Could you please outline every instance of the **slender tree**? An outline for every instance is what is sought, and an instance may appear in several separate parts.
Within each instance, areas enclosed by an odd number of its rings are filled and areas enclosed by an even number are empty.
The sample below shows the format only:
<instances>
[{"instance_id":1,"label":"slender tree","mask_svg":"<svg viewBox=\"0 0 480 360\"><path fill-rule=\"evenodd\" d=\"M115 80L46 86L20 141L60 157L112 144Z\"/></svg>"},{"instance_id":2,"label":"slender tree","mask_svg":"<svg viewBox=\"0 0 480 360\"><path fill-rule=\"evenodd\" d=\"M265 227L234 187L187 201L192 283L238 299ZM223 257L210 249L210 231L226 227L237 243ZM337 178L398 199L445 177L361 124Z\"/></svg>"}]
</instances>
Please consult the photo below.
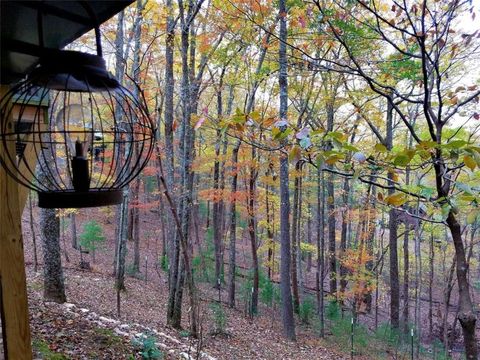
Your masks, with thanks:
<instances>
[{"instance_id":1,"label":"slender tree","mask_svg":"<svg viewBox=\"0 0 480 360\"><path fill-rule=\"evenodd\" d=\"M295 325L293 315L293 309L290 282L290 266L291 262L290 241L290 222L289 217L290 213L288 157L283 153L280 157L280 196L281 200L280 213L280 232L281 254L281 278L282 314L284 333L287 338L291 340L295 340ZM286 54L287 46L287 15L286 0L279 0L279 8L280 30L279 39L280 43L279 48L279 77L280 99L279 117L281 122L285 122L284 126L286 129L287 119L288 97L287 68L287 58ZM285 139L282 143L286 144Z\"/></svg>"}]
</instances>

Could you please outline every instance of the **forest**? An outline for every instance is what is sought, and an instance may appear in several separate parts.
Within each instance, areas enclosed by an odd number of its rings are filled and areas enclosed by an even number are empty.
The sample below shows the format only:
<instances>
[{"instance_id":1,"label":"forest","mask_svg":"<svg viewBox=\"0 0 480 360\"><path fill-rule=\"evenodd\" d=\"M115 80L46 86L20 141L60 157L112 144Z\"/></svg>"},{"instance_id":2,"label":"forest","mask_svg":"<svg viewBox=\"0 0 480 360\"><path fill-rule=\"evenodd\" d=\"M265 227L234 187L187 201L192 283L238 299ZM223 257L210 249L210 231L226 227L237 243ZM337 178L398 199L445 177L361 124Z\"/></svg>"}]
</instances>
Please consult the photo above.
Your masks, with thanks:
<instances>
[{"instance_id":1,"label":"forest","mask_svg":"<svg viewBox=\"0 0 480 360\"><path fill-rule=\"evenodd\" d=\"M479 359L480 249L480 27L476 17L480 4L477 0L137 0L100 27L104 58L111 73L122 84L144 100L157 131L152 155L140 174L123 190L121 205L84 209L46 209L37 207L37 194L31 190L22 217L32 344L38 359ZM96 38L92 31L67 46L69 50L94 51ZM104 147L100 156L114 163L115 153Z\"/></svg>"}]
</instances>

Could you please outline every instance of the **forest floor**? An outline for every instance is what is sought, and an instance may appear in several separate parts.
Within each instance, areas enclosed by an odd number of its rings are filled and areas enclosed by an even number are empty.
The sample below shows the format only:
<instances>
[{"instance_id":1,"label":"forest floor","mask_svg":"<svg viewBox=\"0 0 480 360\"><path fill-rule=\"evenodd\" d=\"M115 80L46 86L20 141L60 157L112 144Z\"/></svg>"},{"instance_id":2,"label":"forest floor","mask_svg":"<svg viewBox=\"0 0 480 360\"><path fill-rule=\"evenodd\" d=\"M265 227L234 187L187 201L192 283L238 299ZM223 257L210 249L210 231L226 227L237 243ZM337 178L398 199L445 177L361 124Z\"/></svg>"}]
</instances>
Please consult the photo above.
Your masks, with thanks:
<instances>
[{"instance_id":1,"label":"forest floor","mask_svg":"<svg viewBox=\"0 0 480 360\"><path fill-rule=\"evenodd\" d=\"M171 359L195 357L196 350L201 347L201 359L350 359L349 324L342 324L342 340L328 326L324 340L320 338L314 324L305 325L297 321L297 339L295 343L286 341L282 334L280 311L259 305L259 315L252 320L245 316L240 294L242 285L240 279L237 285L238 293L236 308L232 310L226 306L227 293L225 287L220 291L221 309L221 319L216 318L212 305L218 303L219 293L209 283L199 283L200 297L200 320L202 333L200 345L188 336L188 310L185 305L182 325L185 330L181 331L169 328L166 324L166 308L168 292L166 274L159 266L159 256L162 246L157 213L143 210L141 216L141 264L139 273L126 279L126 291L121 294L121 315L117 316L113 271L114 245L113 209L80 210L77 216L77 234L81 233L84 222L95 219L102 225L107 240L100 250L96 251L94 262L91 253L83 257L90 262L91 270L80 270L80 253L71 247L68 222L61 234L62 257L68 306L42 302L43 283L42 254L38 223L33 221L39 261L38 271L34 272L34 251L28 209L24 212L23 231L33 340L38 357L49 359L118 359L141 358L139 347L132 342L133 337L139 338L144 335L152 335L165 358ZM374 346L356 346L355 359L408 359L409 350L401 349L401 353L393 352L383 343L376 343L370 332L364 332L362 341ZM240 233L237 250L238 265L245 266L249 264L249 245L244 234ZM127 257L127 274L132 275L128 265L132 263L133 244L129 243ZM197 247L200 242L205 246L204 229L193 236ZM224 334L216 334L214 330L218 321L224 322ZM386 320L386 306L380 306L380 323ZM313 269L306 277L307 283L312 284ZM362 322L367 321L367 326L372 319L362 317ZM36 208L33 217L38 220ZM148 340L143 348L148 348Z\"/></svg>"},{"instance_id":2,"label":"forest floor","mask_svg":"<svg viewBox=\"0 0 480 360\"><path fill-rule=\"evenodd\" d=\"M133 278L127 278L127 292L122 295L122 306L124 310L120 317L116 317L115 294L113 287L113 279L110 275L97 272L89 272L67 268L65 274L67 281L67 297L71 302L65 304L43 303L42 298L43 276L39 273L35 273L29 265L27 269L33 343L38 357L49 359L122 359L141 358L138 347L133 346L133 338L144 334L154 337L158 347L167 359L188 358L187 353L195 360L198 343L187 336L188 332L171 329L165 324L167 292L165 287L152 284ZM297 343L286 341L282 336L282 331L279 319L272 320L270 316L261 315L251 321L244 316L241 310L224 308L227 324L224 334L215 334L209 305L210 301L208 291L202 291L201 310L201 319L203 329L201 359L347 359L351 356L329 348L310 330L297 327ZM189 324L184 324L186 330Z\"/></svg>"},{"instance_id":3,"label":"forest floor","mask_svg":"<svg viewBox=\"0 0 480 360\"><path fill-rule=\"evenodd\" d=\"M215 332L216 324L211 304L218 302L218 292L209 284L200 284L200 321L202 330L200 357L196 356L199 343L188 336L188 308L184 308L183 332L166 326L166 309L168 290L165 273L154 262L160 244L143 241L141 250L143 263L149 264L136 276L126 276L126 291L121 294L121 316L117 316L116 295L112 273L113 245L113 227L97 209L93 215L80 214L77 218L79 233L84 220L99 217L106 221L105 232L108 240L103 249L97 252L94 263L89 255L84 255L91 265L91 269L87 271L79 268L80 259L78 251L71 248L69 241L62 238L62 258L68 304L43 303L42 296L43 291L42 254L38 234L39 226L35 226L39 264L37 272L34 271L32 237L29 221L25 215L23 224L27 278L33 343L37 358L52 359L124 359L141 358L142 347L138 340L144 335L155 339L156 347L160 349L165 359L313 359L350 359L349 347L341 348L328 343L318 337L311 327L297 325L297 342L289 342L283 337L279 311L261 306L259 315L252 320L244 316L243 305L238 301L235 310L226 307L226 289L220 292L225 331L222 335ZM143 233L155 234L154 224L142 223ZM368 359L364 355L354 357L360 359ZM153 348L147 344L142 349Z\"/></svg>"}]
</instances>

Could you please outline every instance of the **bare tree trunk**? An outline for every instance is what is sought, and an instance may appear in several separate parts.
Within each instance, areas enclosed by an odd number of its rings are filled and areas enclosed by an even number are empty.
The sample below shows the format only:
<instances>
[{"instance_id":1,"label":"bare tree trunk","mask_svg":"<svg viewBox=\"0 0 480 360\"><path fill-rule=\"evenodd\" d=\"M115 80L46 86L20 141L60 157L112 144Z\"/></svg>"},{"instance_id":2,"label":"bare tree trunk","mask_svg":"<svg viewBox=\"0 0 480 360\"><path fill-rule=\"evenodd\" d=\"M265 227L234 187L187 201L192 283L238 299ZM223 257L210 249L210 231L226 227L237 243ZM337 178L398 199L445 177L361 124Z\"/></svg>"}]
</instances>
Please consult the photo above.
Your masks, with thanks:
<instances>
[{"instance_id":1,"label":"bare tree trunk","mask_svg":"<svg viewBox=\"0 0 480 360\"><path fill-rule=\"evenodd\" d=\"M57 215L55 209L40 208L40 213L41 235L42 242L44 270L44 300L62 303L66 301L64 278L61 260L60 235L60 219ZM44 151L45 156L41 157L40 162L55 162L55 156L56 150L55 145L51 144L52 148L48 151ZM38 178L40 182L48 183L48 175L43 170L49 167L44 165L38 167ZM54 126L52 123L50 127Z\"/></svg>"},{"instance_id":2,"label":"bare tree trunk","mask_svg":"<svg viewBox=\"0 0 480 360\"><path fill-rule=\"evenodd\" d=\"M237 189L237 182L238 176L237 171L238 153L241 142L238 140L232 151L232 173L231 194L230 223L229 262L228 287L228 303L231 308L235 308L235 282L236 260L236 200L235 196Z\"/></svg>"},{"instance_id":3,"label":"bare tree trunk","mask_svg":"<svg viewBox=\"0 0 480 360\"><path fill-rule=\"evenodd\" d=\"M442 328L443 330L443 341L445 349L447 350L449 349L448 326L448 318L450 303L451 293L454 286L453 279L455 271L456 263L457 262L453 261L452 262L449 273L446 279L446 285L444 293L444 312ZM443 261L445 265L445 252Z\"/></svg>"},{"instance_id":4,"label":"bare tree trunk","mask_svg":"<svg viewBox=\"0 0 480 360\"><path fill-rule=\"evenodd\" d=\"M403 329L406 334L410 330L408 329L409 325L409 233L410 233L408 224L406 221L405 226L404 239L403 243L404 263L403 286L403 311L402 313Z\"/></svg>"},{"instance_id":5,"label":"bare tree trunk","mask_svg":"<svg viewBox=\"0 0 480 360\"><path fill-rule=\"evenodd\" d=\"M320 319L320 336L324 338L324 264L325 243L324 224L325 202L324 179L323 170L319 167L317 169L317 267L316 271L317 303L317 309Z\"/></svg>"},{"instance_id":6,"label":"bare tree trunk","mask_svg":"<svg viewBox=\"0 0 480 360\"><path fill-rule=\"evenodd\" d=\"M384 246L384 235L385 231L383 227L379 237L380 242L377 253L376 259L379 269L375 271L375 276L377 285L375 292L375 329L379 328L378 327L379 299L379 277L382 275L384 263L384 257L382 253ZM385 221L385 212L382 212L382 228Z\"/></svg>"},{"instance_id":7,"label":"bare tree trunk","mask_svg":"<svg viewBox=\"0 0 480 360\"><path fill-rule=\"evenodd\" d=\"M274 214L274 210L270 208L273 206L270 202L270 187L267 181L265 185L265 194L266 192L265 201L266 214L267 226L268 250L267 256L268 278L270 280L272 279L274 271L274 261L273 257L274 253L274 220L273 218ZM270 162L269 168L266 173L266 176L269 177L271 176L270 171L270 166L274 166Z\"/></svg>"},{"instance_id":8,"label":"bare tree trunk","mask_svg":"<svg viewBox=\"0 0 480 360\"><path fill-rule=\"evenodd\" d=\"M398 259L398 252L397 245L398 231L397 210L393 208L389 212L389 247L390 269L390 322L392 327L398 329L399 327L399 307L400 289L399 282ZM387 109L387 121L386 144L387 149L390 150L393 148L393 108L390 102L388 102ZM393 172L389 172L388 177L390 181L393 181ZM394 189L390 188L387 193L391 196L394 192ZM393 182L389 183L393 186Z\"/></svg>"},{"instance_id":9,"label":"bare tree trunk","mask_svg":"<svg viewBox=\"0 0 480 360\"><path fill-rule=\"evenodd\" d=\"M335 203L335 196L334 175L330 172L327 177L327 182L326 186L327 190L327 206L328 228L329 259L330 281L330 293L337 299L337 275L336 232ZM332 102L326 104L327 114L327 131L333 131L334 115L334 106ZM327 147L329 151L332 147L330 142Z\"/></svg>"},{"instance_id":10,"label":"bare tree trunk","mask_svg":"<svg viewBox=\"0 0 480 360\"><path fill-rule=\"evenodd\" d=\"M138 273L140 269L140 242L139 219L139 210L138 206L139 200L140 176L135 179L134 185L132 189L131 194L134 206L130 210L132 215L131 217L132 239L134 243L133 273Z\"/></svg>"},{"instance_id":11,"label":"bare tree trunk","mask_svg":"<svg viewBox=\"0 0 480 360\"><path fill-rule=\"evenodd\" d=\"M457 280L459 291L459 304L458 319L462 327L466 354L466 358L469 360L478 358L478 352L475 334L476 317L471 300L467 276L468 266L466 261L464 245L462 240L460 224L458 222L455 215L451 209L447 218L447 223L450 230L455 248L455 255ZM437 177L442 175L437 173Z\"/></svg>"},{"instance_id":12,"label":"bare tree trunk","mask_svg":"<svg viewBox=\"0 0 480 360\"><path fill-rule=\"evenodd\" d=\"M298 161L295 166L296 174L294 180L293 208L292 216L291 249L292 249L291 270L293 302L293 308L295 313L299 313L300 300L298 287L297 260L298 256L297 251L300 251L297 248L298 245L297 240L298 235L297 226L298 222L299 194L299 187L300 175L298 174L300 170L300 164Z\"/></svg>"},{"instance_id":13,"label":"bare tree trunk","mask_svg":"<svg viewBox=\"0 0 480 360\"><path fill-rule=\"evenodd\" d=\"M283 327L285 336L291 340L295 340L295 324L293 314L293 310L290 283L290 265L291 261L290 246L290 225L289 218L290 212L288 158L285 154L280 154L280 231L281 253L281 281L282 313ZM280 106L279 111L280 119L287 121L288 95L286 46L287 36L287 26L286 17L287 11L286 4L286 0L279 0L280 33L279 36L280 43L279 48L279 77L280 99Z\"/></svg>"},{"instance_id":14,"label":"bare tree trunk","mask_svg":"<svg viewBox=\"0 0 480 360\"><path fill-rule=\"evenodd\" d=\"M421 307L422 285L422 267L421 248L420 239L421 241L420 223L416 222L414 234L415 238L415 280L416 284L415 291L415 325L416 333L420 338L422 330L421 321ZM417 347L417 357L418 355L419 347ZM417 209L418 212L418 206Z\"/></svg>"},{"instance_id":15,"label":"bare tree trunk","mask_svg":"<svg viewBox=\"0 0 480 360\"><path fill-rule=\"evenodd\" d=\"M180 147L181 159L181 193L179 210L179 222L177 232L178 239L177 244L181 244L183 257L176 256L176 261L173 265L174 274L171 278L169 298L167 313L167 323L176 328L181 328L181 315L184 279L186 279L190 294L190 328L192 335L196 337L198 333L197 321L198 305L195 299L196 297L190 256L191 248L189 240L193 186L193 177L192 164L194 156L194 146L195 138L191 122L192 109L196 109L196 98L198 94L195 90L197 85L191 82L194 72L194 53L189 42L190 31L198 8L202 5L202 0L195 4L190 0L187 7L182 0L178 0L179 16L181 23L181 42L182 76L181 96L182 116ZM191 63L189 63L189 54L191 54ZM175 252L179 255L179 251L175 247Z\"/></svg>"},{"instance_id":16,"label":"bare tree trunk","mask_svg":"<svg viewBox=\"0 0 480 360\"><path fill-rule=\"evenodd\" d=\"M29 208L30 222L30 226L32 237L33 246L34 252L34 268L35 274L38 270L38 257L37 250L36 235L33 212L32 199L33 192L31 191L30 190L29 197Z\"/></svg>"},{"instance_id":17,"label":"bare tree trunk","mask_svg":"<svg viewBox=\"0 0 480 360\"><path fill-rule=\"evenodd\" d=\"M125 54L124 53L124 11L121 11L118 16L115 43L115 77L120 84L123 84L123 78L125 74L125 66L126 62L124 58ZM119 280L117 270L119 267L119 256L118 250L122 248L121 239L125 238L127 220L122 222L122 214L125 198L124 198L121 205L116 206L116 210L115 217L116 221L115 232L115 239L116 243L113 267L114 269L113 273L117 278L116 282L118 286ZM122 112L117 106L116 113L117 121L121 121ZM120 146L117 156L124 156L125 146ZM117 311L119 314L120 294L117 286ZM82 257L81 248L80 253ZM82 258L81 261L83 263Z\"/></svg>"},{"instance_id":18,"label":"bare tree trunk","mask_svg":"<svg viewBox=\"0 0 480 360\"><path fill-rule=\"evenodd\" d=\"M310 246L311 245L313 244L312 237L312 215L311 217L312 212L312 208L311 203L308 203L308 212L310 215L307 220L307 242ZM312 265L312 252L308 252L307 257L307 264L306 268L307 276L309 272L310 273ZM309 196L310 198L310 193Z\"/></svg>"},{"instance_id":19,"label":"bare tree trunk","mask_svg":"<svg viewBox=\"0 0 480 360\"><path fill-rule=\"evenodd\" d=\"M256 155L255 147L252 146L251 153L251 162L249 178L248 197L248 202L247 207L249 215L248 216L248 230L250 238L252 257L253 278L251 304L251 310L252 314L256 314L258 305L259 277L259 269L257 249L256 221L255 214L255 189L256 185L257 171L253 165Z\"/></svg>"},{"instance_id":20,"label":"bare tree trunk","mask_svg":"<svg viewBox=\"0 0 480 360\"><path fill-rule=\"evenodd\" d=\"M215 287L220 286L223 276L222 271L223 265L221 228L222 226L220 219L220 203L217 197L219 188L220 166L219 158L221 141L221 133L220 129L217 129L215 148L215 159L214 166L213 183L215 198L213 201L212 218L213 234L213 238L215 257ZM219 119L221 116L221 109L217 109L219 112ZM221 104L221 99L216 102ZM217 97L221 97L221 93Z\"/></svg>"},{"instance_id":21,"label":"bare tree trunk","mask_svg":"<svg viewBox=\"0 0 480 360\"><path fill-rule=\"evenodd\" d=\"M173 5L172 0L166 0L167 13L167 28L165 50L165 101L164 120L165 142L165 161L166 183L171 195L175 199L174 174L174 159L175 155L174 146L173 126L174 120L174 69L173 71L174 59L175 29L175 22L173 14ZM175 241L175 226L171 214L167 211L166 218L166 253L168 257L169 264L169 268L173 270ZM169 276L171 272L169 269Z\"/></svg>"},{"instance_id":22,"label":"bare tree trunk","mask_svg":"<svg viewBox=\"0 0 480 360\"><path fill-rule=\"evenodd\" d=\"M342 198L343 202L342 226L341 230L340 249L339 256L341 259L344 255L347 248L347 234L349 218L350 218L349 211L350 213L349 204L349 179L345 177L344 181ZM346 288L348 283L346 278L348 273L348 271L342 263L340 266L340 298L343 300Z\"/></svg>"},{"instance_id":23,"label":"bare tree trunk","mask_svg":"<svg viewBox=\"0 0 480 360\"><path fill-rule=\"evenodd\" d=\"M129 191L127 187L123 189L123 199L121 205L119 206L120 212L119 210L118 228L119 226L118 234L116 240L116 254L117 254L115 266L115 274L116 278L115 285L116 290L117 310L117 316L121 317L121 291L125 291L125 262L127 247L127 232L126 230L128 226L128 195Z\"/></svg>"},{"instance_id":24,"label":"bare tree trunk","mask_svg":"<svg viewBox=\"0 0 480 360\"><path fill-rule=\"evenodd\" d=\"M71 237L71 243L73 248L77 250L78 250L77 228L76 223L76 214L71 212L70 217Z\"/></svg>"},{"instance_id":25,"label":"bare tree trunk","mask_svg":"<svg viewBox=\"0 0 480 360\"><path fill-rule=\"evenodd\" d=\"M434 263L435 259L434 238L433 233L432 231L430 238L430 245L429 264L430 268L429 281L429 310L428 314L429 324L429 332L431 338L433 335L433 293L434 271Z\"/></svg>"},{"instance_id":26,"label":"bare tree trunk","mask_svg":"<svg viewBox=\"0 0 480 360\"><path fill-rule=\"evenodd\" d=\"M132 235L134 243L134 253L133 272L135 273L139 272L140 266L140 255L139 244L140 240L139 231L139 210L138 206L140 186L140 177L137 177L133 187L131 187L131 192L130 197L135 205L130 209L131 213L131 221ZM135 83L140 83L140 62L141 40L143 16L143 11L148 0L137 0L136 14L134 24L134 46L133 50L132 77ZM136 141L131 151L134 151L134 153L138 153L138 144ZM133 92L138 98L138 89L134 88Z\"/></svg>"},{"instance_id":27,"label":"bare tree trunk","mask_svg":"<svg viewBox=\"0 0 480 360\"><path fill-rule=\"evenodd\" d=\"M63 271L61 261L60 238L60 230L59 217L56 216L55 209L42 209L40 211L40 219L42 234L42 241L44 264L44 301L53 301L58 303L62 303L66 301Z\"/></svg>"},{"instance_id":28,"label":"bare tree trunk","mask_svg":"<svg viewBox=\"0 0 480 360\"><path fill-rule=\"evenodd\" d=\"M299 178L299 192L298 196L299 198L297 208L298 213L297 220L298 224L297 225L297 233L296 237L297 247L297 255L296 259L297 265L298 285L300 296L300 302L304 294L304 273L302 264L301 239L304 237L302 233L303 233L302 228L303 230L302 223L302 207L301 205L303 201L303 180L302 175ZM300 174L301 172L301 166L300 168Z\"/></svg>"},{"instance_id":29,"label":"bare tree trunk","mask_svg":"<svg viewBox=\"0 0 480 360\"><path fill-rule=\"evenodd\" d=\"M405 226L403 244L404 265L403 284L403 310L402 314L403 322L403 329L405 333L408 333L409 319L409 256L409 240L410 226L408 221L404 221ZM406 178L405 182L408 187L410 180L410 169L411 168L407 167L405 177Z\"/></svg>"}]
</instances>

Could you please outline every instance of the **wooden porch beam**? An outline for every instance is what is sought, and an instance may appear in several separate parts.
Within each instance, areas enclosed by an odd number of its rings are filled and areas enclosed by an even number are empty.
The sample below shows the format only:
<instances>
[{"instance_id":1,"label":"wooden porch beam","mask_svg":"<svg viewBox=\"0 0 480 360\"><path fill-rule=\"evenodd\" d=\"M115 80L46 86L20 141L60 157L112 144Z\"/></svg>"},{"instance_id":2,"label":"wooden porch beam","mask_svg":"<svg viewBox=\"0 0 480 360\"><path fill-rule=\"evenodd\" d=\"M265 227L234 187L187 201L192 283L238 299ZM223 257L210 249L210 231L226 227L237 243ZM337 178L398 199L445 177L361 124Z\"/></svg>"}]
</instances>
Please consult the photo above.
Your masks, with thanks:
<instances>
[{"instance_id":1,"label":"wooden porch beam","mask_svg":"<svg viewBox=\"0 0 480 360\"><path fill-rule=\"evenodd\" d=\"M31 339L30 332L25 267L21 226L21 208L19 202L19 186L6 172L3 168L0 168L0 292L0 311L2 320L4 355L6 360L28 360L32 359ZM4 95L9 89L5 86L0 86L0 97ZM0 152L6 151L0 142ZM12 140L11 145L14 151L15 144Z\"/></svg>"}]
</instances>

